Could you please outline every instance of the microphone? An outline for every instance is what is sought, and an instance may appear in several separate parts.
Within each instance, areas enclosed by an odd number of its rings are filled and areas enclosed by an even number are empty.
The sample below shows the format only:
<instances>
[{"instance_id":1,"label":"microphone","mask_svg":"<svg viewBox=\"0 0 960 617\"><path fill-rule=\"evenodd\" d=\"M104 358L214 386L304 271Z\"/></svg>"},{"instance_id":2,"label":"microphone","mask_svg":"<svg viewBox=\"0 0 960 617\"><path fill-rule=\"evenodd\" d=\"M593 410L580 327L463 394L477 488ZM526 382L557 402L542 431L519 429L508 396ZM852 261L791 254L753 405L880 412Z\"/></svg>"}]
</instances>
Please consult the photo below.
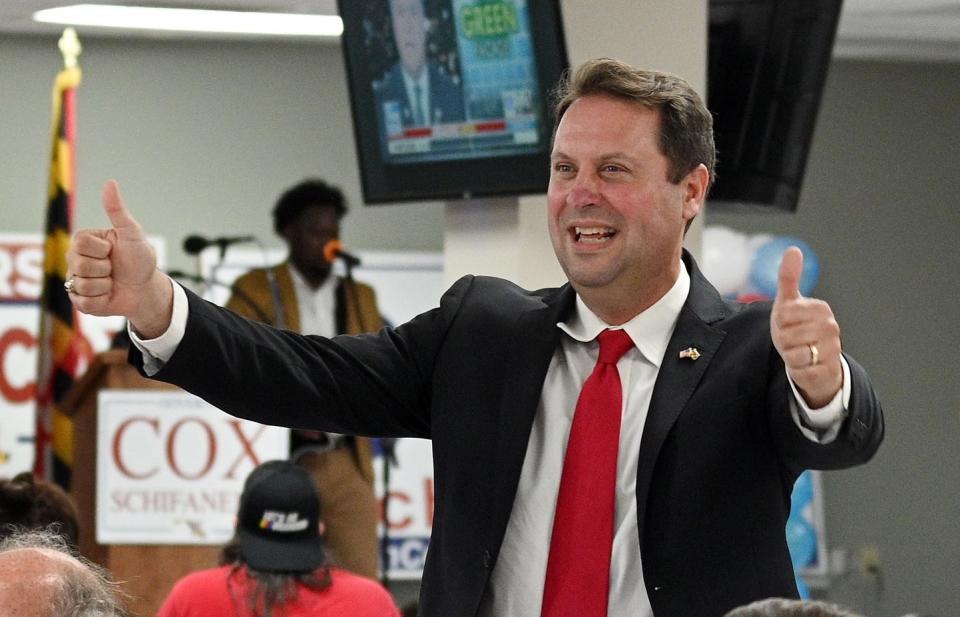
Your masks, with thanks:
<instances>
[{"instance_id":1,"label":"microphone","mask_svg":"<svg viewBox=\"0 0 960 617\"><path fill-rule=\"evenodd\" d=\"M345 265L349 267L359 266L361 262L359 258L343 250L343 243L337 239L328 241L324 246L323 253L327 262L331 263L338 258L344 261Z\"/></svg>"},{"instance_id":2,"label":"microphone","mask_svg":"<svg viewBox=\"0 0 960 617\"><path fill-rule=\"evenodd\" d=\"M233 244L251 242L257 241L255 237L250 235L244 236L227 236L209 239L199 235L190 235L183 240L183 250L190 255L197 255L209 246L216 246L220 248L221 254L225 252L227 247Z\"/></svg>"}]
</instances>

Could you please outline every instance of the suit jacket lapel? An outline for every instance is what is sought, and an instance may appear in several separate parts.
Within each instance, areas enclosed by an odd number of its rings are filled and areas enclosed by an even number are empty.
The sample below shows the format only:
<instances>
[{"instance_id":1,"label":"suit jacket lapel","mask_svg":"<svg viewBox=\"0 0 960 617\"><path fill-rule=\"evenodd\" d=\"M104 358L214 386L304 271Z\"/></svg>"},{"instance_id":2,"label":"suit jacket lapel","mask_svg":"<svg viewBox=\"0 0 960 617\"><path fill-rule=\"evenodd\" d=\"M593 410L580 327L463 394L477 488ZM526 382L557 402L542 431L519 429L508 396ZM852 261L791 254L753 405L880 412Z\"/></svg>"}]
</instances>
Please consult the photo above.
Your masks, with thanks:
<instances>
[{"instance_id":1,"label":"suit jacket lapel","mask_svg":"<svg viewBox=\"0 0 960 617\"><path fill-rule=\"evenodd\" d=\"M499 409L497 440L492 478L495 494L489 531L490 546L499 546L506 528L513 503L534 419L539 403L545 377L561 334L556 324L564 319L574 305L575 293L568 284L544 297L542 307L523 313L515 324L513 344L506 357L505 379Z\"/></svg>"},{"instance_id":2,"label":"suit jacket lapel","mask_svg":"<svg viewBox=\"0 0 960 617\"><path fill-rule=\"evenodd\" d=\"M565 319L574 306L575 293L568 283L544 298L542 307L523 313L516 323L513 347L507 355L503 394L499 406L498 433L491 481L495 490L488 536L490 546L499 546L509 519L535 414L539 403L545 376L561 335L556 323ZM727 310L716 291L702 276L692 258L684 251L684 258L691 276L691 288L666 351L654 389L641 443L637 480L638 522L642 549L645 506L654 466L664 441L705 372L725 336L723 331L710 325L726 316ZM689 347L696 347L702 356L695 362L679 358L679 352Z\"/></svg>"},{"instance_id":3,"label":"suit jacket lapel","mask_svg":"<svg viewBox=\"0 0 960 617\"><path fill-rule=\"evenodd\" d=\"M664 355L654 388L641 440L636 485L637 511L640 545L643 549L645 510L654 468L663 443L710 364L725 335L724 331L711 325L726 316L727 310L716 290L707 282L688 253L684 250L684 259L691 277L690 291ZM700 355L696 361L680 357L680 352L691 347L696 348Z\"/></svg>"}]
</instances>

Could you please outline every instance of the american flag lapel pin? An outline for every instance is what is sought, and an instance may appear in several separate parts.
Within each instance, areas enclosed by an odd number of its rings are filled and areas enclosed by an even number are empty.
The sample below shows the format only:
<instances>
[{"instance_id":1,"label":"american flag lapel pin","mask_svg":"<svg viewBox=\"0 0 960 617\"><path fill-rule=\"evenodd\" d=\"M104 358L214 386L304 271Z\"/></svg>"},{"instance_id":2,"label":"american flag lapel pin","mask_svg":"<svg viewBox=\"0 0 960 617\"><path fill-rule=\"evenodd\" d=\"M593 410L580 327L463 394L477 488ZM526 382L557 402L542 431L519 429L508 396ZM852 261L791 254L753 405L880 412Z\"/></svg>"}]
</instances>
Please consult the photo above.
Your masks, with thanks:
<instances>
[{"instance_id":1,"label":"american flag lapel pin","mask_svg":"<svg viewBox=\"0 0 960 617\"><path fill-rule=\"evenodd\" d=\"M688 347L688 348L679 352L679 359L688 359L692 361L696 361L701 355L698 349L694 347Z\"/></svg>"}]
</instances>

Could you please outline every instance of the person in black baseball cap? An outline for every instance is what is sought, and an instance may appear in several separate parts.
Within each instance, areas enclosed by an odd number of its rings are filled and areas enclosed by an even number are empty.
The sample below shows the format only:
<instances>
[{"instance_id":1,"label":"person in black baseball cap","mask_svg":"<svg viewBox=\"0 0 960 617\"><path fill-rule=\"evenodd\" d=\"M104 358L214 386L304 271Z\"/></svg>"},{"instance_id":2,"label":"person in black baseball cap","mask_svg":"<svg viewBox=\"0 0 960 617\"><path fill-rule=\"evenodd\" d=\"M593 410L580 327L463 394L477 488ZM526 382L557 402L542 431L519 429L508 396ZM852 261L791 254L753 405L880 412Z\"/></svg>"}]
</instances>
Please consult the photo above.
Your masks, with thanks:
<instances>
[{"instance_id":1,"label":"person in black baseball cap","mask_svg":"<svg viewBox=\"0 0 960 617\"><path fill-rule=\"evenodd\" d=\"M399 612L390 594L377 582L328 565L324 549L320 498L309 472L287 460L276 460L263 463L252 471L245 482L238 511L235 536L221 551L219 568L194 572L177 582L158 612L156 617L207 617L211 615L246 617L271 617L282 613L286 617L297 617L318 614L349 617L399 617Z\"/></svg>"},{"instance_id":2,"label":"person in black baseball cap","mask_svg":"<svg viewBox=\"0 0 960 617\"><path fill-rule=\"evenodd\" d=\"M268 461L257 468L247 477L241 498L237 523L237 536L240 552L247 565L255 570L285 572L312 572L325 563L322 535L323 525L320 519L320 502L311 477L304 469L286 460Z\"/></svg>"}]
</instances>

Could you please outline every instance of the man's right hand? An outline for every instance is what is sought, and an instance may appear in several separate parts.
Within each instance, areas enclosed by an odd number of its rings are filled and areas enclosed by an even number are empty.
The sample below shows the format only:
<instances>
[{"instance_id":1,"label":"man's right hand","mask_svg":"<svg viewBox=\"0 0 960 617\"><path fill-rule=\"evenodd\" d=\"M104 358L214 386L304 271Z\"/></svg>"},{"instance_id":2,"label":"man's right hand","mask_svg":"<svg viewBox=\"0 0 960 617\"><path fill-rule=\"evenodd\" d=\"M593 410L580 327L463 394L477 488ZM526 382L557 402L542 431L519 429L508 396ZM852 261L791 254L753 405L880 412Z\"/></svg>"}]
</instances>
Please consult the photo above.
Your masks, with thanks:
<instances>
[{"instance_id":1,"label":"man's right hand","mask_svg":"<svg viewBox=\"0 0 960 617\"><path fill-rule=\"evenodd\" d=\"M140 226L123 204L117 183L111 180L106 183L103 190L103 206L111 225L110 229L82 230L75 234L67 255L68 271L73 281L70 297L75 306L82 312L93 315L119 315L127 318L139 336L145 339L155 338L167 330L170 322L173 300L172 280L157 269L155 252Z\"/></svg>"}]
</instances>

